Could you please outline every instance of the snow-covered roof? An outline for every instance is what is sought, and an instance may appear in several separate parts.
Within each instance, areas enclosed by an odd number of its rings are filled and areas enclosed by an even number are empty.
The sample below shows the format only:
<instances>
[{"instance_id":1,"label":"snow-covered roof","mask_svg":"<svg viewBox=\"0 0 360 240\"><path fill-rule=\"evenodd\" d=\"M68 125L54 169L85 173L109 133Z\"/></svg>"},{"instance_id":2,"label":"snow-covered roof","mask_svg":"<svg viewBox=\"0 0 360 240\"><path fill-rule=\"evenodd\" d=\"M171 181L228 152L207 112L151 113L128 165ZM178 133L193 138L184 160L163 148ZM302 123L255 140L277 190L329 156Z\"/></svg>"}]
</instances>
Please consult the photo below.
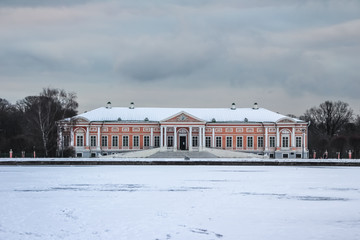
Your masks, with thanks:
<instances>
[{"instance_id":1,"label":"snow-covered roof","mask_svg":"<svg viewBox=\"0 0 360 240\"><path fill-rule=\"evenodd\" d=\"M251 108L236 108L235 110L228 108L136 108L132 109L127 107L110 107L112 108L101 107L76 116L73 118L82 118L92 122L97 121L119 121L120 119L123 121L143 121L146 119L149 121L155 121L159 122L182 112L187 113L206 122L212 122L214 118L216 122L242 122L246 121L251 122L276 122L285 118L297 122L304 122L298 119L291 118L281 114L262 108L255 109Z\"/></svg>"}]
</instances>

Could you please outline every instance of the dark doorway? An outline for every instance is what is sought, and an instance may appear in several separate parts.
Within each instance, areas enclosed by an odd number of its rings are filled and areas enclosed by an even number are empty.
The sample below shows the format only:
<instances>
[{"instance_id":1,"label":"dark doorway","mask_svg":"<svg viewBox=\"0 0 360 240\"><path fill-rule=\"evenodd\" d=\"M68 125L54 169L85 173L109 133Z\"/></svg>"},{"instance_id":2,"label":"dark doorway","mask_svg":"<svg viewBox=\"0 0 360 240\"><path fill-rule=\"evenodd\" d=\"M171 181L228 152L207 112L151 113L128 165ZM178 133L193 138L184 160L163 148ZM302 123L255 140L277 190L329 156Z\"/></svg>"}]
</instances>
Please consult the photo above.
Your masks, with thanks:
<instances>
[{"instance_id":1,"label":"dark doorway","mask_svg":"<svg viewBox=\"0 0 360 240\"><path fill-rule=\"evenodd\" d=\"M180 136L180 150L186 150L186 136Z\"/></svg>"}]
</instances>

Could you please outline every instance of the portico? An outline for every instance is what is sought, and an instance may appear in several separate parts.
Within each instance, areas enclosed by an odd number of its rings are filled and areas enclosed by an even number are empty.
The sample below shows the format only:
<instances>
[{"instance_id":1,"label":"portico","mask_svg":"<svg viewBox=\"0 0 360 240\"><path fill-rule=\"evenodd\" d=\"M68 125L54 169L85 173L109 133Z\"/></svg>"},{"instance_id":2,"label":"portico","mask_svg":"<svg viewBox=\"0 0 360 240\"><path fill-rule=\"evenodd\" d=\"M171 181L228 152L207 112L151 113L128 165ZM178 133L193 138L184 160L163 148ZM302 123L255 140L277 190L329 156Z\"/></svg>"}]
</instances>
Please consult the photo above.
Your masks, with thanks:
<instances>
[{"instance_id":1,"label":"portico","mask_svg":"<svg viewBox=\"0 0 360 240\"><path fill-rule=\"evenodd\" d=\"M190 124L173 125L165 124L161 124L160 129L160 143L161 151L169 151L167 150L176 151L180 150L197 151L202 151L205 146L205 122L201 125L195 124L188 125Z\"/></svg>"}]
</instances>

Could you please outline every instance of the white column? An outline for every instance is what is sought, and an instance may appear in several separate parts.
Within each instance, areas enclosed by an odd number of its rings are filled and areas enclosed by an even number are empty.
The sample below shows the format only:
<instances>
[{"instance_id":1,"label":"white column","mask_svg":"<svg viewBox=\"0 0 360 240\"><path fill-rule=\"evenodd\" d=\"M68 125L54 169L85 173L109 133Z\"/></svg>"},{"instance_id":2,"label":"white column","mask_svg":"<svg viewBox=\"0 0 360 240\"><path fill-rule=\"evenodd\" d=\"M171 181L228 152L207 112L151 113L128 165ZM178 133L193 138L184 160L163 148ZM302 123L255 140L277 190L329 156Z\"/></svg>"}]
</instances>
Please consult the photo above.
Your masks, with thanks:
<instances>
[{"instance_id":1,"label":"white column","mask_svg":"<svg viewBox=\"0 0 360 240\"><path fill-rule=\"evenodd\" d=\"M268 127L265 127L265 151L268 151Z\"/></svg>"},{"instance_id":2,"label":"white column","mask_svg":"<svg viewBox=\"0 0 360 240\"><path fill-rule=\"evenodd\" d=\"M276 148L279 148L280 144L280 138L279 129L277 126L276 131Z\"/></svg>"},{"instance_id":3,"label":"white column","mask_svg":"<svg viewBox=\"0 0 360 240\"><path fill-rule=\"evenodd\" d=\"M212 147L215 148L215 128L212 128Z\"/></svg>"},{"instance_id":4,"label":"white column","mask_svg":"<svg viewBox=\"0 0 360 240\"><path fill-rule=\"evenodd\" d=\"M163 126L161 126L160 129L160 147L161 149L164 145L163 140Z\"/></svg>"},{"instance_id":5,"label":"white column","mask_svg":"<svg viewBox=\"0 0 360 240\"><path fill-rule=\"evenodd\" d=\"M87 128L86 141L85 139L86 143L86 146L89 147L90 145L90 129L88 126Z\"/></svg>"},{"instance_id":6,"label":"white column","mask_svg":"<svg viewBox=\"0 0 360 240\"><path fill-rule=\"evenodd\" d=\"M205 141L206 140L205 133L205 127L203 127L203 138L202 136L203 144L204 149L206 144Z\"/></svg>"},{"instance_id":7,"label":"white column","mask_svg":"<svg viewBox=\"0 0 360 240\"><path fill-rule=\"evenodd\" d=\"M198 140L199 142L198 141L199 149L200 151L202 148L202 127L199 126L199 136Z\"/></svg>"},{"instance_id":8,"label":"white column","mask_svg":"<svg viewBox=\"0 0 360 240\"><path fill-rule=\"evenodd\" d=\"M99 127L98 128L97 142L97 148L100 149L100 136L101 138L100 133L101 128Z\"/></svg>"},{"instance_id":9,"label":"white column","mask_svg":"<svg viewBox=\"0 0 360 240\"><path fill-rule=\"evenodd\" d=\"M292 130L292 135L291 139L292 137L291 141L292 145L291 143L292 147L293 147L297 146L295 144L295 127L293 127Z\"/></svg>"},{"instance_id":10,"label":"white column","mask_svg":"<svg viewBox=\"0 0 360 240\"><path fill-rule=\"evenodd\" d=\"M174 151L177 151L177 128L175 125L174 130Z\"/></svg>"},{"instance_id":11,"label":"white column","mask_svg":"<svg viewBox=\"0 0 360 240\"><path fill-rule=\"evenodd\" d=\"M167 128L165 125L164 130L165 133L164 134L164 147L167 148Z\"/></svg>"},{"instance_id":12,"label":"white column","mask_svg":"<svg viewBox=\"0 0 360 240\"><path fill-rule=\"evenodd\" d=\"M189 130L189 138L188 143L189 147L189 151L192 151L192 128L190 125Z\"/></svg>"},{"instance_id":13,"label":"white column","mask_svg":"<svg viewBox=\"0 0 360 240\"><path fill-rule=\"evenodd\" d=\"M151 148L154 147L154 141L153 137L154 139L153 133L153 129L151 126L151 131L150 142L150 146Z\"/></svg>"},{"instance_id":14,"label":"white column","mask_svg":"<svg viewBox=\"0 0 360 240\"><path fill-rule=\"evenodd\" d=\"M70 146L72 146L73 148L74 144L74 132L73 127L69 128L71 129L70 132Z\"/></svg>"}]
</instances>

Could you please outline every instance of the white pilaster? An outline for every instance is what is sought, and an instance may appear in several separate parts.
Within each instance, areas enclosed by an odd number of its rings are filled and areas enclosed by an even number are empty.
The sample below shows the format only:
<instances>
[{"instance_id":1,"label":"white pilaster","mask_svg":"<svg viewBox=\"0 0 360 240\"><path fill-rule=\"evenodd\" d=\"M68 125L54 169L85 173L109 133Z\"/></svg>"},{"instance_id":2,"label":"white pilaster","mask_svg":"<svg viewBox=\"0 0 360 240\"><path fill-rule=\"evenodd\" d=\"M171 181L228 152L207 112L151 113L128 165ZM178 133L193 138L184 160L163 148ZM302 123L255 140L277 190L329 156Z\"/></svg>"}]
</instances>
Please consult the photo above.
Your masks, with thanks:
<instances>
[{"instance_id":1,"label":"white pilaster","mask_svg":"<svg viewBox=\"0 0 360 240\"><path fill-rule=\"evenodd\" d=\"M153 148L154 146L154 138L153 133L153 129L151 126L151 130L150 143L150 147Z\"/></svg>"},{"instance_id":2,"label":"white pilaster","mask_svg":"<svg viewBox=\"0 0 360 240\"><path fill-rule=\"evenodd\" d=\"M268 127L265 127L265 151L268 151Z\"/></svg>"},{"instance_id":3,"label":"white pilaster","mask_svg":"<svg viewBox=\"0 0 360 240\"><path fill-rule=\"evenodd\" d=\"M165 125L164 130L164 147L167 148L167 128Z\"/></svg>"},{"instance_id":4,"label":"white pilaster","mask_svg":"<svg viewBox=\"0 0 360 240\"><path fill-rule=\"evenodd\" d=\"M203 144L202 144L205 149L206 144L205 141L206 140L205 133L205 127L203 127L203 137L202 138Z\"/></svg>"},{"instance_id":5,"label":"white pilaster","mask_svg":"<svg viewBox=\"0 0 360 240\"><path fill-rule=\"evenodd\" d=\"M276 131L276 148L279 148L280 144L280 138L279 129L277 126Z\"/></svg>"},{"instance_id":6,"label":"white pilaster","mask_svg":"<svg viewBox=\"0 0 360 240\"><path fill-rule=\"evenodd\" d=\"M161 149L164 145L163 140L163 126L161 126L160 129L160 147Z\"/></svg>"},{"instance_id":7,"label":"white pilaster","mask_svg":"<svg viewBox=\"0 0 360 240\"><path fill-rule=\"evenodd\" d=\"M292 145L291 143L292 147L293 147L297 146L295 144L295 127L293 127L292 130L292 135L291 139L292 137L291 141Z\"/></svg>"},{"instance_id":8,"label":"white pilaster","mask_svg":"<svg viewBox=\"0 0 360 240\"><path fill-rule=\"evenodd\" d=\"M86 140L85 139L86 143L86 146L89 147L90 145L90 129L91 128L87 127Z\"/></svg>"},{"instance_id":9,"label":"white pilaster","mask_svg":"<svg viewBox=\"0 0 360 240\"><path fill-rule=\"evenodd\" d=\"M74 147L74 132L73 127L69 128L71 129L70 132L70 146Z\"/></svg>"},{"instance_id":10,"label":"white pilaster","mask_svg":"<svg viewBox=\"0 0 360 240\"><path fill-rule=\"evenodd\" d=\"M175 125L174 130L174 151L177 151L177 128Z\"/></svg>"},{"instance_id":11,"label":"white pilaster","mask_svg":"<svg viewBox=\"0 0 360 240\"><path fill-rule=\"evenodd\" d=\"M215 128L212 128L212 148L215 148Z\"/></svg>"},{"instance_id":12,"label":"white pilaster","mask_svg":"<svg viewBox=\"0 0 360 240\"><path fill-rule=\"evenodd\" d=\"M189 138L188 143L189 147L189 151L192 151L192 128L190 125L189 130Z\"/></svg>"},{"instance_id":13,"label":"white pilaster","mask_svg":"<svg viewBox=\"0 0 360 240\"><path fill-rule=\"evenodd\" d=\"M101 132L100 134L101 129L99 126L98 128L97 143L97 149L100 149L100 142Z\"/></svg>"},{"instance_id":14,"label":"white pilaster","mask_svg":"<svg viewBox=\"0 0 360 240\"><path fill-rule=\"evenodd\" d=\"M198 140L199 142L198 141L199 149L200 151L202 148L202 127L199 126L199 136Z\"/></svg>"}]
</instances>

